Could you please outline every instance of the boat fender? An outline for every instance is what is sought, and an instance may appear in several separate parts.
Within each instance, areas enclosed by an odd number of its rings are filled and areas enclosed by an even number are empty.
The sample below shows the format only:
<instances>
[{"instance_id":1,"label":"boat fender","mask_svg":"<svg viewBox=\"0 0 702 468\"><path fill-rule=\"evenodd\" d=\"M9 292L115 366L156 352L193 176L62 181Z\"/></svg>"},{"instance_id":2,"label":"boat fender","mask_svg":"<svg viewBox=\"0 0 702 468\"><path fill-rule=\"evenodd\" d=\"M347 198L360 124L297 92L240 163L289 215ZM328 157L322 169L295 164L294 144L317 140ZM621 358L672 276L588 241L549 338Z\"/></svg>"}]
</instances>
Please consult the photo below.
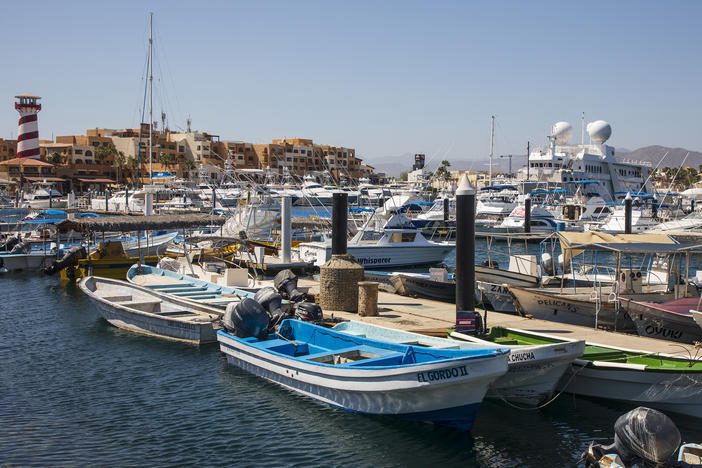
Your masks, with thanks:
<instances>
[{"instance_id":1,"label":"boat fender","mask_svg":"<svg viewBox=\"0 0 702 468\"><path fill-rule=\"evenodd\" d=\"M281 294L283 298L295 302L299 302L305 299L306 294L303 292L297 289L298 278L291 270L287 269L279 272L274 279L274 285L277 291Z\"/></svg>"},{"instance_id":2,"label":"boat fender","mask_svg":"<svg viewBox=\"0 0 702 468\"><path fill-rule=\"evenodd\" d=\"M639 407L619 417L615 423L614 429L615 435L613 444L606 446L592 444L590 450L598 460L604 454L617 454L627 466L637 465L648 466L666 463L677 450L681 440L681 434L672 420L662 412L645 407Z\"/></svg>"},{"instance_id":3,"label":"boat fender","mask_svg":"<svg viewBox=\"0 0 702 468\"><path fill-rule=\"evenodd\" d=\"M316 323L321 323L323 319L323 314L322 310L320 306L314 303L308 302L301 302L296 305L295 312L296 318L306 321Z\"/></svg>"},{"instance_id":4,"label":"boat fender","mask_svg":"<svg viewBox=\"0 0 702 468\"><path fill-rule=\"evenodd\" d=\"M266 334L269 327L270 317L264 308L257 302L250 298L244 298L241 302L235 303L230 303L227 307L222 322L225 329L236 336L242 338L254 337L261 338Z\"/></svg>"}]
</instances>

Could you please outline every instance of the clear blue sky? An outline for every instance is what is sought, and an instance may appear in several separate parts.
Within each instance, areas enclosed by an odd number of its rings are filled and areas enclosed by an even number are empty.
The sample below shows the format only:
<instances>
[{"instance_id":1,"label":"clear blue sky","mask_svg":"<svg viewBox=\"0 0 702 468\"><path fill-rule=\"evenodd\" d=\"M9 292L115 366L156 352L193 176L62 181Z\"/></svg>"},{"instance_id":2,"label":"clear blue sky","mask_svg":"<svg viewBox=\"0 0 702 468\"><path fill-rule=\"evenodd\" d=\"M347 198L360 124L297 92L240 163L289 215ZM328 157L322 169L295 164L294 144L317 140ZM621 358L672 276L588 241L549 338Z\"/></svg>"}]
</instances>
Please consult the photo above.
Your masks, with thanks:
<instances>
[{"instance_id":1,"label":"clear blue sky","mask_svg":"<svg viewBox=\"0 0 702 468\"><path fill-rule=\"evenodd\" d=\"M2 41L0 87L5 93L5 111L0 113L0 137L16 137L17 115L12 106L14 94L30 92L44 97L39 121L41 137L82 133L89 127L125 128L138 125L143 94L149 11L154 11L155 58L154 115L166 111L171 128L183 127L189 114L194 128L221 135L225 139L262 142L281 137L305 137L323 143L352 147L371 164L388 156L422 151L438 159L460 160L486 157L489 147L489 116L497 115L495 154L522 153L527 140L542 145L551 125L561 119L572 123L580 139L580 113L585 110L587 120L605 119L613 125L612 145L630 149L655 144L701 150L700 113L702 106L702 1L607 1L561 2L380 1L98 2L4 2L0 23Z\"/></svg>"}]
</instances>

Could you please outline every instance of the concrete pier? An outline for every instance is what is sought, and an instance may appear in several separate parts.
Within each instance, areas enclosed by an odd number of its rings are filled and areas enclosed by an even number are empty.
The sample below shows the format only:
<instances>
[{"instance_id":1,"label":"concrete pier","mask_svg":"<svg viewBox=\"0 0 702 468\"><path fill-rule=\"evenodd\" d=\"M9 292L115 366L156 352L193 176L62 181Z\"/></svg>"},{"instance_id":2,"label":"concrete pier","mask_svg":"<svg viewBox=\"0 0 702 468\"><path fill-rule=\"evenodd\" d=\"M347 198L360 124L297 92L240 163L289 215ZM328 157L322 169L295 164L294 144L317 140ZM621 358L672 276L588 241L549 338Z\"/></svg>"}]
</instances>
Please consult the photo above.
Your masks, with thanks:
<instances>
[{"instance_id":1,"label":"concrete pier","mask_svg":"<svg viewBox=\"0 0 702 468\"><path fill-rule=\"evenodd\" d=\"M585 340L590 344L597 344L653 353L663 353L683 357L694 356L700 352L693 345L689 345L591 328L546 321L490 311L488 326L501 326L548 334L569 339ZM338 311L324 310L325 316L366 322L396 329L420 332L447 330L455 325L455 305L447 303L398 295L380 291L378 293L377 316L362 317L357 314ZM318 283L310 280L300 280L300 286L308 287L311 295L317 294L319 290Z\"/></svg>"}]
</instances>

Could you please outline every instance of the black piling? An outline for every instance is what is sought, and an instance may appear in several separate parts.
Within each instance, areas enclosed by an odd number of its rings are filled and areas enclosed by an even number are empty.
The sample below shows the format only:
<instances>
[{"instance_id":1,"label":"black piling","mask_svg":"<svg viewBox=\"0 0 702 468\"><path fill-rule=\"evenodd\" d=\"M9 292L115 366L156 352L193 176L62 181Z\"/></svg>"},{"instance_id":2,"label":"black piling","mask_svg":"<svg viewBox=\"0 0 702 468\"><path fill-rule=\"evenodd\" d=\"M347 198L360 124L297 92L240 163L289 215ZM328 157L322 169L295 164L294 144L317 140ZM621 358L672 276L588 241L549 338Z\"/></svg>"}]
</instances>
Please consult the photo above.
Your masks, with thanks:
<instances>
[{"instance_id":1,"label":"black piling","mask_svg":"<svg viewBox=\"0 0 702 468\"><path fill-rule=\"evenodd\" d=\"M109 198L109 190L107 189L105 189L105 211L108 212L109 210L108 200Z\"/></svg>"},{"instance_id":2,"label":"black piling","mask_svg":"<svg viewBox=\"0 0 702 468\"><path fill-rule=\"evenodd\" d=\"M690 204L691 208L691 212L694 212L695 208L695 200L696 199L692 198Z\"/></svg>"},{"instance_id":3,"label":"black piling","mask_svg":"<svg viewBox=\"0 0 702 468\"><path fill-rule=\"evenodd\" d=\"M630 192L628 192L624 201L625 207L625 234L632 234L632 205L633 201Z\"/></svg>"},{"instance_id":4,"label":"black piling","mask_svg":"<svg viewBox=\"0 0 702 468\"><path fill-rule=\"evenodd\" d=\"M456 331L466 333L476 333L475 297L474 293L475 283L475 190L469 182L467 176L463 175L456 193L456 248L455 271L456 293L456 321L455 325Z\"/></svg>"},{"instance_id":5,"label":"black piling","mask_svg":"<svg viewBox=\"0 0 702 468\"><path fill-rule=\"evenodd\" d=\"M450 201L448 198L444 198L443 201L443 220L448 223L450 216Z\"/></svg>"},{"instance_id":6,"label":"black piling","mask_svg":"<svg viewBox=\"0 0 702 468\"><path fill-rule=\"evenodd\" d=\"M347 253L347 224L348 210L347 205L348 193L333 193L333 199L332 222L332 255L343 255Z\"/></svg>"},{"instance_id":7,"label":"black piling","mask_svg":"<svg viewBox=\"0 0 702 468\"><path fill-rule=\"evenodd\" d=\"M525 202L524 225L524 232L526 233L530 233L531 229L531 199L529 194L526 195Z\"/></svg>"},{"instance_id":8,"label":"black piling","mask_svg":"<svg viewBox=\"0 0 702 468\"><path fill-rule=\"evenodd\" d=\"M216 207L216 190L213 186L212 191L212 209L214 210Z\"/></svg>"},{"instance_id":9,"label":"black piling","mask_svg":"<svg viewBox=\"0 0 702 468\"><path fill-rule=\"evenodd\" d=\"M657 200L655 197L652 199L651 212L651 217L656 220L658 212L657 214L658 207Z\"/></svg>"}]
</instances>

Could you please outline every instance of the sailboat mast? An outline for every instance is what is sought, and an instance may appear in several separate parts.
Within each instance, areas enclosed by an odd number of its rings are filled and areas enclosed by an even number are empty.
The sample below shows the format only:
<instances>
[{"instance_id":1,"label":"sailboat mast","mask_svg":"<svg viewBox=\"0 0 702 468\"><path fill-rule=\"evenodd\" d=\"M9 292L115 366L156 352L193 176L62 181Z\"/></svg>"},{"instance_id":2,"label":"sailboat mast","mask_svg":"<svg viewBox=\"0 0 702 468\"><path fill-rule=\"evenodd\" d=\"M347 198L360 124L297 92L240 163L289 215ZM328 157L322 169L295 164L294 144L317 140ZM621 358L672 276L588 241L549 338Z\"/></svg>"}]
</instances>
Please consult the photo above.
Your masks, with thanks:
<instances>
[{"instance_id":1,"label":"sailboat mast","mask_svg":"<svg viewBox=\"0 0 702 468\"><path fill-rule=\"evenodd\" d=\"M491 117L491 125L490 130L491 134L490 141L489 166L489 186L492 186L493 161L494 138L494 114Z\"/></svg>"},{"instance_id":2,"label":"sailboat mast","mask_svg":"<svg viewBox=\"0 0 702 468\"><path fill-rule=\"evenodd\" d=\"M149 126L150 133L149 134L149 162L150 184L153 184L153 171L152 167L153 143L153 89L153 66L152 62L153 54L153 46L152 27L153 13L150 11L149 36L149 101L150 108L149 113L150 117Z\"/></svg>"}]
</instances>

